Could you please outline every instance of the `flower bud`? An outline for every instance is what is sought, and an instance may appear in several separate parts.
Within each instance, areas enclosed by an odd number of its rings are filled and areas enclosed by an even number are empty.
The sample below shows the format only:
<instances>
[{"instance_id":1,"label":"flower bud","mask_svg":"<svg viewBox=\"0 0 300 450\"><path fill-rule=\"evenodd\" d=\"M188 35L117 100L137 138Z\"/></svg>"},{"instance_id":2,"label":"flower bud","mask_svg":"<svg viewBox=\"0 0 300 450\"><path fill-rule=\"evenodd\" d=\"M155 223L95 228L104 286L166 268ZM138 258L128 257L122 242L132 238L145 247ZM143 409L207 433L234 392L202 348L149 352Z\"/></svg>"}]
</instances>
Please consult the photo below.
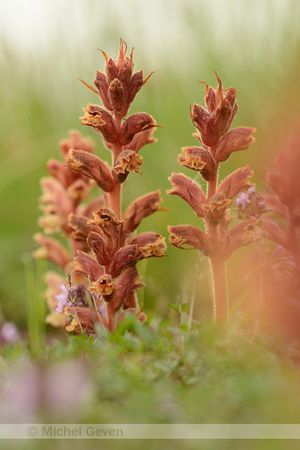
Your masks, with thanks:
<instances>
[{"instance_id":1,"label":"flower bud","mask_svg":"<svg viewBox=\"0 0 300 450\"><path fill-rule=\"evenodd\" d=\"M114 187L114 183L109 166L98 157L87 152L79 150L70 150L69 154L71 161L69 167L76 172L86 176L95 180L99 188L107 192L111 191Z\"/></svg>"},{"instance_id":2,"label":"flower bud","mask_svg":"<svg viewBox=\"0 0 300 450\"><path fill-rule=\"evenodd\" d=\"M108 90L108 96L111 106L113 110L119 113L123 112L124 109L126 105L126 93L123 85L119 79L115 78L110 84Z\"/></svg>"},{"instance_id":3,"label":"flower bud","mask_svg":"<svg viewBox=\"0 0 300 450\"><path fill-rule=\"evenodd\" d=\"M132 140L136 134L136 133L147 130L151 128L156 127L156 123L152 116L146 113L137 113L130 116L126 119L122 125L120 132L120 143L123 145L128 145Z\"/></svg>"},{"instance_id":4,"label":"flower bud","mask_svg":"<svg viewBox=\"0 0 300 450\"><path fill-rule=\"evenodd\" d=\"M97 70L96 72L96 76L94 80L94 83L98 90L103 103L104 107L110 111L113 111L108 96L108 83L105 74Z\"/></svg>"},{"instance_id":5,"label":"flower bud","mask_svg":"<svg viewBox=\"0 0 300 450\"><path fill-rule=\"evenodd\" d=\"M144 83L143 76L143 71L141 70L135 73L134 73L131 79L127 89L127 100L128 104L131 104L137 94L143 85L147 80L146 79Z\"/></svg>"},{"instance_id":6,"label":"flower bud","mask_svg":"<svg viewBox=\"0 0 300 450\"><path fill-rule=\"evenodd\" d=\"M215 147L221 138L228 130L232 122L237 110L236 97L236 89L230 88L223 90L221 81L216 72L215 73L218 82L218 86L216 90L214 90L206 84L206 103L207 109L204 109L201 105L194 104L190 114L194 125L200 133L202 143L207 146L211 147Z\"/></svg>"}]
</instances>

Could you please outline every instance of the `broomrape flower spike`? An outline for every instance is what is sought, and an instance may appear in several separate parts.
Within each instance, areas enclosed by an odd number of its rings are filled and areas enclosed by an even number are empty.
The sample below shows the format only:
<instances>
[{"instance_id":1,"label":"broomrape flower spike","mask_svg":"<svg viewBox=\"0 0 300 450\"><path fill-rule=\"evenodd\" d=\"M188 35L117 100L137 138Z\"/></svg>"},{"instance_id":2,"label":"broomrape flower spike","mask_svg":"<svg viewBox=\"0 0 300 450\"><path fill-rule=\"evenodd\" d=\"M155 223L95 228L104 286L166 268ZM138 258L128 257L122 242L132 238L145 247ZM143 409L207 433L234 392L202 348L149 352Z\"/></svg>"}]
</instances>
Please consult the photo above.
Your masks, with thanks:
<instances>
[{"instance_id":1,"label":"broomrape flower spike","mask_svg":"<svg viewBox=\"0 0 300 450\"><path fill-rule=\"evenodd\" d=\"M182 152L178 157L179 164L198 172L207 183L207 189L205 194L200 185L181 173L173 173L169 179L173 187L167 193L173 195L178 195L192 207L197 216L203 219L205 223L205 232L191 225L168 226L170 244L182 249L194 248L210 258L214 290L214 316L216 320L226 320L228 307L225 263L233 251L239 247L251 243L258 239L255 232L256 216L244 218L244 222L229 227L231 220L229 213L235 196L240 195L236 206L241 209L251 202L251 189L255 189L249 178L253 176L253 172L248 165L238 169L219 183L218 172L219 164L227 160L233 152L246 150L250 144L254 142L253 132L257 131L253 128L240 127L229 130L237 111L236 92L234 88L223 89L221 80L214 70L219 85L214 89L205 83L205 98L206 108L196 104L190 108L191 119L197 131L194 135L199 140L200 146L183 147ZM243 192L248 189L248 197Z\"/></svg>"},{"instance_id":2,"label":"broomrape flower spike","mask_svg":"<svg viewBox=\"0 0 300 450\"><path fill-rule=\"evenodd\" d=\"M109 57L101 50L105 60L104 72L96 71L94 82L95 88L81 80L87 87L101 99L103 105L88 104L80 120L81 124L92 127L111 153L111 165L94 154L94 148L91 142L85 139L76 131L72 131L70 140L62 141L60 145L64 163L51 159L48 164L49 177L42 180L43 195L40 200L45 214L39 222L47 235L60 231L69 241L70 252L56 240L40 233L35 236L40 249L35 252L35 257L46 258L71 275L67 289L62 277L48 275L49 285L47 296L50 312L46 322L56 326L64 326L67 331L94 333L97 324L113 330L119 317L123 318L127 311L134 312L140 322L144 322L147 316L139 311L135 292L143 285L135 264L143 258L163 257L166 249L164 238L155 232L137 234L136 229L143 219L158 210L161 200L159 191L149 193L138 198L122 213L122 187L129 174L139 171L144 159L138 153L147 144L157 142L152 133L158 126L152 116L143 112L126 116L134 98L152 74L144 79L142 70L134 73L133 49L128 57L126 44L121 38L118 56L116 60ZM87 203L91 190L96 188L100 194ZM116 316L122 307L123 312Z\"/></svg>"}]
</instances>

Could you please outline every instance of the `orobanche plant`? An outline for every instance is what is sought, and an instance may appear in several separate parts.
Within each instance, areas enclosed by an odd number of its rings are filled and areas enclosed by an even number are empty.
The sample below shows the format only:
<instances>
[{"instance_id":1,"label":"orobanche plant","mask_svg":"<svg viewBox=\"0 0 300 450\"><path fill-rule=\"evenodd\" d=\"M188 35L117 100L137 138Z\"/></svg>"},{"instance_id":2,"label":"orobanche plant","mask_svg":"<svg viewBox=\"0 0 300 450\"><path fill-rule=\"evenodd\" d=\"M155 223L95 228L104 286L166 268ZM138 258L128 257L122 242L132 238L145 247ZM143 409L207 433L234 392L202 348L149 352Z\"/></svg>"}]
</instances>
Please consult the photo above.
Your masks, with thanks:
<instances>
[{"instance_id":1,"label":"orobanche plant","mask_svg":"<svg viewBox=\"0 0 300 450\"><path fill-rule=\"evenodd\" d=\"M69 331L93 333L97 322L112 330L128 309L136 314L142 323L145 319L145 314L139 311L135 292L142 286L136 263L144 258L164 256L166 245L162 236L154 232L136 233L137 228L143 219L158 210L161 202L160 191L152 192L138 198L123 212L122 203L123 183L131 172L139 172L143 159L138 153L146 144L156 142L153 132L157 126L155 120L148 113L136 113L126 117L130 106L136 95L149 78L144 79L142 70L134 73L133 50L128 57L126 43L121 38L118 58L114 60L101 51L105 59L105 74L97 70L94 82L95 88L84 82L83 83L102 100L103 107L89 103L80 119L81 124L92 127L103 141L106 148L111 152L112 160L111 165L95 155L93 146L89 140L82 138L79 132L72 130L70 139L61 142L60 146L64 162L52 160L48 162L49 177L41 179L43 194L41 201L44 215L39 221L46 235L62 231L69 241L69 249L65 248L59 241L39 233L35 236L39 246L35 257L45 257L62 268L67 275L67 280L53 273L47 275L48 286L47 297L50 310L47 321L55 326L64 326ZM86 199L95 186L100 192L87 203Z\"/></svg>"},{"instance_id":2,"label":"orobanche plant","mask_svg":"<svg viewBox=\"0 0 300 450\"><path fill-rule=\"evenodd\" d=\"M247 149L249 145L254 142L253 135L255 128L241 127L229 130L238 108L236 101L236 92L234 88L223 89L221 81L215 71L218 83L218 88L214 89L206 84L206 90L205 94L206 108L194 103L190 111L191 119L197 131L194 135L200 142L200 146L183 147L178 159L179 163L183 166L198 172L207 184L206 194L198 183L181 173L173 173L169 179L173 187L167 192L172 195L178 195L192 207L198 217L204 219L206 231L191 225L168 226L170 243L181 249L194 248L210 258L214 291L214 314L216 320L226 320L228 312L226 269L225 263L235 249L257 240L255 229L256 217L246 219L235 225L231 225L233 218L230 213L234 197L254 185L248 180L254 174L248 165L240 168L219 182L218 173L219 164L227 160L233 152Z\"/></svg>"}]
</instances>

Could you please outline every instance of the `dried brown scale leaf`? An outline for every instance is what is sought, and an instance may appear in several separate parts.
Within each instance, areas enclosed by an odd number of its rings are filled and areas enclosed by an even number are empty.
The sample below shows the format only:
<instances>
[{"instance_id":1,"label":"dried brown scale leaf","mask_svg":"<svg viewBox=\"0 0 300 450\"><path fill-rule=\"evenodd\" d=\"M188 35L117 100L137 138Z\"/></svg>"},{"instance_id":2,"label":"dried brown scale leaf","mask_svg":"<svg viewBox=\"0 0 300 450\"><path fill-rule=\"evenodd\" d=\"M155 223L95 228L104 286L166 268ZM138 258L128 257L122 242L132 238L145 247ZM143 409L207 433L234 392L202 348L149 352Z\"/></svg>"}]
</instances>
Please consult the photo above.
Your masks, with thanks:
<instances>
[{"instance_id":1,"label":"dried brown scale leaf","mask_svg":"<svg viewBox=\"0 0 300 450\"><path fill-rule=\"evenodd\" d=\"M125 235L134 231L138 226L143 219L159 210L159 206L162 201L159 190L149 193L136 199L126 210L123 215L124 223L124 233Z\"/></svg>"},{"instance_id":2,"label":"dried brown scale leaf","mask_svg":"<svg viewBox=\"0 0 300 450\"><path fill-rule=\"evenodd\" d=\"M78 250L77 255L74 259L73 272L78 273L83 275L92 282L94 282L102 276L104 272L101 266L90 256L82 251Z\"/></svg>"},{"instance_id":3,"label":"dried brown scale leaf","mask_svg":"<svg viewBox=\"0 0 300 450\"><path fill-rule=\"evenodd\" d=\"M204 217L203 205L206 200L206 198L200 186L194 182L188 177L183 174L179 173L172 173L171 177L168 178L173 186L173 188L167 191L167 194L174 195L178 195L192 207L198 217Z\"/></svg>"},{"instance_id":4,"label":"dried brown scale leaf","mask_svg":"<svg viewBox=\"0 0 300 450\"><path fill-rule=\"evenodd\" d=\"M203 231L193 226L189 225L179 225L175 226L168 226L169 238L170 244L175 246L181 249L189 250L191 247L203 253L204 255L209 256L213 253L213 247L211 242L207 234ZM190 247L184 247L188 245Z\"/></svg>"},{"instance_id":5,"label":"dried brown scale leaf","mask_svg":"<svg viewBox=\"0 0 300 450\"><path fill-rule=\"evenodd\" d=\"M77 150L72 149L69 153L71 161L70 165L68 167L76 172L86 176L93 179L101 189L107 192L111 191L114 186L114 181L108 164L103 161L95 155L89 154L88 152Z\"/></svg>"}]
</instances>

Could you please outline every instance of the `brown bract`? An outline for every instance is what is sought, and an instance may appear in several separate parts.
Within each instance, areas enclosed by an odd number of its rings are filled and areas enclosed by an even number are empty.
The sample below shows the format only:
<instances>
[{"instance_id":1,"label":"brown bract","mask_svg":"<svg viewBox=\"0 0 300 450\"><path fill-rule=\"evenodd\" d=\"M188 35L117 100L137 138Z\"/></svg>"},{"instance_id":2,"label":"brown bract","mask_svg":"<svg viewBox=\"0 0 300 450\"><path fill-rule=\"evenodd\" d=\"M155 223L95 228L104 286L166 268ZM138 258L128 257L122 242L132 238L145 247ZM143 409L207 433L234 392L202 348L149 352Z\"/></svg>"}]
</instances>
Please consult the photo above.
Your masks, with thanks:
<instances>
[{"instance_id":1,"label":"brown bract","mask_svg":"<svg viewBox=\"0 0 300 450\"><path fill-rule=\"evenodd\" d=\"M93 179L102 190L108 192L112 190L114 186L114 181L109 167L107 163L103 162L100 158L87 152L79 150L75 150L71 149L69 153L70 159L70 164L67 166L76 172Z\"/></svg>"}]
</instances>

